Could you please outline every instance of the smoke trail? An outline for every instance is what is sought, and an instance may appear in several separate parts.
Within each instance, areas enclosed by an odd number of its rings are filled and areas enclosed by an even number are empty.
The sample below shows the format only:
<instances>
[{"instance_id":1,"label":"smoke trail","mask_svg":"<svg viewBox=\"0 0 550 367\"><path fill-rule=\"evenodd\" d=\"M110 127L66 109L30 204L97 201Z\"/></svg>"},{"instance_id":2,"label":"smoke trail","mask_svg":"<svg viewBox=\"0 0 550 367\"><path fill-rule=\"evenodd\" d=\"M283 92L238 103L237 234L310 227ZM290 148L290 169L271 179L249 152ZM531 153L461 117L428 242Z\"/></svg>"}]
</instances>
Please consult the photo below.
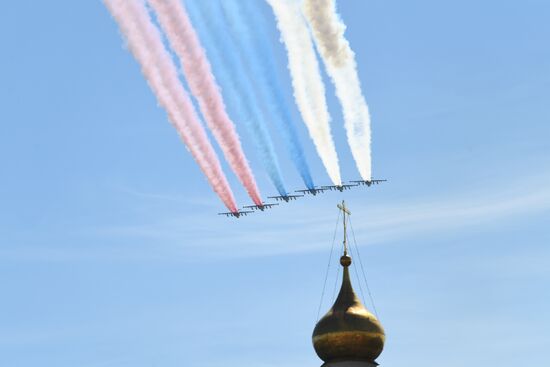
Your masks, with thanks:
<instances>
[{"instance_id":1,"label":"smoke trail","mask_svg":"<svg viewBox=\"0 0 550 367\"><path fill-rule=\"evenodd\" d=\"M225 96L228 101L228 106L240 119L245 122L259 153L260 158L270 179L281 196L287 193L269 131L264 123L265 119L256 102L256 92L251 81L247 76L249 72L240 61L239 56L235 51L232 40L227 31L228 26L225 22L219 4L209 1L200 2L187 0L186 5L195 27L200 34L202 42L207 48L209 57Z\"/></svg>"},{"instance_id":2,"label":"smoke trail","mask_svg":"<svg viewBox=\"0 0 550 367\"><path fill-rule=\"evenodd\" d=\"M327 71L335 86L337 96L342 106L348 140L357 168L363 180L371 180L371 155L370 144L371 136L369 111L361 90L354 53L344 36L345 26L337 15L335 0L305 0L303 8L306 17L311 27L316 44L323 60Z\"/></svg>"},{"instance_id":3,"label":"smoke trail","mask_svg":"<svg viewBox=\"0 0 550 367\"><path fill-rule=\"evenodd\" d=\"M174 125L182 139L205 175L212 187L230 211L236 211L237 207L233 195L215 152L209 142L205 132L200 123L189 98L179 81L176 68L163 44L159 31L151 21L143 0L104 0L105 4L118 24L128 43L128 47L141 66L141 70L157 98L158 102L167 112L170 122Z\"/></svg>"},{"instance_id":4,"label":"smoke trail","mask_svg":"<svg viewBox=\"0 0 550 367\"><path fill-rule=\"evenodd\" d=\"M295 100L319 155L333 184L341 186L341 179L338 159L330 127L330 119L325 94L325 89L320 72L316 54L308 28L300 8L301 2L297 0L267 0L273 10L277 20L277 24L281 34L282 40L286 46L289 63L288 66L291 74Z\"/></svg>"},{"instance_id":5,"label":"smoke trail","mask_svg":"<svg viewBox=\"0 0 550 367\"><path fill-rule=\"evenodd\" d=\"M260 205L262 201L255 180L244 154L234 125L227 114L223 100L205 53L183 5L180 0L148 0L155 11L161 26L165 32L172 47L178 56L182 65L184 73L191 91L197 99L201 110L209 127L212 131L230 165L254 202Z\"/></svg>"},{"instance_id":6,"label":"smoke trail","mask_svg":"<svg viewBox=\"0 0 550 367\"><path fill-rule=\"evenodd\" d=\"M306 159L294 125L288 112L288 107L284 99L281 86L275 72L274 55L270 46L266 41L268 37L265 32L265 21L258 10L251 7L258 2L237 0L222 0L222 4L242 53L245 61L257 81L256 85L261 97L265 102L270 115L283 135L283 139L289 151L293 161L307 187L312 189L314 186Z\"/></svg>"}]
</instances>

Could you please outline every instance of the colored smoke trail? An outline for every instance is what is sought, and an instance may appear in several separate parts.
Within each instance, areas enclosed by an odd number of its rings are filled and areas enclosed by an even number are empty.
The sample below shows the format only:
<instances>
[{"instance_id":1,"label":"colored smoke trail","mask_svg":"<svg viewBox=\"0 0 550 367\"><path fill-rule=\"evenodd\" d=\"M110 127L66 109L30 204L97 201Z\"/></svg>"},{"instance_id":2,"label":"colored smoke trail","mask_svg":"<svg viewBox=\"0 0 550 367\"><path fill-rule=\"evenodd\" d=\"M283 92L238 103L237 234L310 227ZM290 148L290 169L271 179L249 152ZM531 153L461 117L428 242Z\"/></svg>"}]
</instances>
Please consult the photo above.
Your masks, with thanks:
<instances>
[{"instance_id":1,"label":"colored smoke trail","mask_svg":"<svg viewBox=\"0 0 550 367\"><path fill-rule=\"evenodd\" d=\"M174 125L182 139L208 180L212 187L230 211L238 211L233 195L215 152L207 137L206 133L200 123L190 99L179 81L176 68L162 42L160 32L153 23L142 0L104 0L105 4L118 24L127 41L129 49L141 66L141 70L157 98L158 102L167 112L170 122Z\"/></svg>"},{"instance_id":2,"label":"colored smoke trail","mask_svg":"<svg viewBox=\"0 0 550 367\"><path fill-rule=\"evenodd\" d=\"M286 47L289 62L288 66L291 74L295 100L318 153L333 184L342 185L338 158L330 127L330 120L325 93L325 89L314 48L307 24L302 14L300 0L266 0L271 6L277 20L277 24L281 34L282 40Z\"/></svg>"},{"instance_id":3,"label":"colored smoke trail","mask_svg":"<svg viewBox=\"0 0 550 367\"><path fill-rule=\"evenodd\" d=\"M348 140L358 170L363 180L371 180L371 152L370 145L371 137L369 112L361 88L354 53L344 35L345 27L337 14L335 0L304 0L303 11L309 23L318 49L324 62L326 69L334 84L337 96L342 106Z\"/></svg>"},{"instance_id":4,"label":"colored smoke trail","mask_svg":"<svg viewBox=\"0 0 550 367\"><path fill-rule=\"evenodd\" d=\"M247 76L249 72L244 66L234 48L232 39L227 31L228 26L225 21L219 3L208 1L201 2L193 1L187 1L186 6L194 24L201 37L201 41L207 48L208 55L225 96L228 101L228 106L240 120L244 121L252 137L262 163L270 179L281 196L287 193L277 157L269 131L265 123L265 118L256 101L256 92L251 80Z\"/></svg>"},{"instance_id":5,"label":"colored smoke trail","mask_svg":"<svg viewBox=\"0 0 550 367\"><path fill-rule=\"evenodd\" d=\"M208 60L187 14L186 10L180 0L147 0L155 11L161 26L167 36L171 46L179 57L185 77L191 91L196 98L206 122L219 144L230 165L256 205L260 205L262 201L254 177L246 159L237 133L233 123L227 114L222 96L217 85Z\"/></svg>"},{"instance_id":6,"label":"colored smoke trail","mask_svg":"<svg viewBox=\"0 0 550 367\"><path fill-rule=\"evenodd\" d=\"M230 23L230 27L234 33L236 40L253 77L257 81L256 86L261 98L265 103L272 120L276 122L278 130L283 134L283 139L294 163L307 187L312 189L314 185L310 172L295 126L288 111L288 107L283 95L281 86L276 74L275 57L268 41L269 38L266 33L265 21L257 7L258 2L237 0L222 0L222 4Z\"/></svg>"}]
</instances>

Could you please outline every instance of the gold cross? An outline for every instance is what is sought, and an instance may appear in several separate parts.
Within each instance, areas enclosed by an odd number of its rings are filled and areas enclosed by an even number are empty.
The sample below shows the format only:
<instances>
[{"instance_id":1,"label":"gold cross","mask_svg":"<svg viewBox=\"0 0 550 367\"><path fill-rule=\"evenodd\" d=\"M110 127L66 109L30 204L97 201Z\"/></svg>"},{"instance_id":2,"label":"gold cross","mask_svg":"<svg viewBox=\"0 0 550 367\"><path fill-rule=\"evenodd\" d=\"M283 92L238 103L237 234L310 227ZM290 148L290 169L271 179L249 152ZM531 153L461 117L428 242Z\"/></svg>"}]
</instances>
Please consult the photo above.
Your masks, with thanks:
<instances>
[{"instance_id":1,"label":"gold cross","mask_svg":"<svg viewBox=\"0 0 550 367\"><path fill-rule=\"evenodd\" d=\"M351 212L348 209L345 204L345 200L344 202L343 200L341 204L337 204L337 206L343 213L344 236L344 242L343 240L344 248L344 255L347 255L347 227L346 214L351 216Z\"/></svg>"}]
</instances>

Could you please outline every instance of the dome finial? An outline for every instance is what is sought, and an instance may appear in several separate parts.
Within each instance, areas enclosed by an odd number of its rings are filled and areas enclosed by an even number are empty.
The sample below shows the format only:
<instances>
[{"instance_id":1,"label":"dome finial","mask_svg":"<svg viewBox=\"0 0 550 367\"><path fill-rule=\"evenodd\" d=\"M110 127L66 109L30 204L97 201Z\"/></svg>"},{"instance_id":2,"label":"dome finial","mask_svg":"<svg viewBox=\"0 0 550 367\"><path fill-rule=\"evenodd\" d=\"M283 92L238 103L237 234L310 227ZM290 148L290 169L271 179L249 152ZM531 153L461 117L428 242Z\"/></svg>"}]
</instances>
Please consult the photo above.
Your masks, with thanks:
<instances>
[{"instance_id":1,"label":"dome finial","mask_svg":"<svg viewBox=\"0 0 550 367\"><path fill-rule=\"evenodd\" d=\"M345 203L344 199L341 204L337 204L337 206L343 214L343 219L344 237L343 242L344 252L343 256L340 258L340 264L344 267L346 268L350 266L352 262L352 260L350 256L348 256L347 239L347 220L346 215L350 216L352 214L351 213L345 204Z\"/></svg>"},{"instance_id":2,"label":"dome finial","mask_svg":"<svg viewBox=\"0 0 550 367\"><path fill-rule=\"evenodd\" d=\"M317 324L313 333L313 342L316 353L326 364L322 366L333 366L333 363L351 361L363 362L362 366L371 366L376 365L375 360L382 351L385 339L385 335L381 325L374 315L367 310L356 295L352 287L349 272L349 267L352 261L347 252L347 218L351 213L343 202L336 206L343 212L344 220L344 253L339 262L343 267L343 278L341 288L337 298L333 306L329 311Z\"/></svg>"}]
</instances>

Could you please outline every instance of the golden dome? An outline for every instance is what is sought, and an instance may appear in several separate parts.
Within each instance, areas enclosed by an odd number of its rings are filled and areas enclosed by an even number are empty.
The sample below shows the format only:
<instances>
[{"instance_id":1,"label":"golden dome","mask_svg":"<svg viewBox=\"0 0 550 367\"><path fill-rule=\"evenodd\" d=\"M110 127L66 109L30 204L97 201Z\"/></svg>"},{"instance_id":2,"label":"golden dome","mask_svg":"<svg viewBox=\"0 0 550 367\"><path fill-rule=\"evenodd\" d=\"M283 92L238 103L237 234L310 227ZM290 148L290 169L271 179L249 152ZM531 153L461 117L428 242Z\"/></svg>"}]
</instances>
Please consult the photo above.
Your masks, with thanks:
<instances>
[{"instance_id":1,"label":"golden dome","mask_svg":"<svg viewBox=\"0 0 550 367\"><path fill-rule=\"evenodd\" d=\"M374 363L376 358L381 354L384 345L385 337L384 330L376 317L365 308L354 292L351 283L348 268L351 263L351 259L346 253L340 258L340 263L344 268L342 285L338 296L333 306L325 316L317 323L312 336L315 350L318 356L325 362L352 361L362 361Z\"/></svg>"}]
</instances>

